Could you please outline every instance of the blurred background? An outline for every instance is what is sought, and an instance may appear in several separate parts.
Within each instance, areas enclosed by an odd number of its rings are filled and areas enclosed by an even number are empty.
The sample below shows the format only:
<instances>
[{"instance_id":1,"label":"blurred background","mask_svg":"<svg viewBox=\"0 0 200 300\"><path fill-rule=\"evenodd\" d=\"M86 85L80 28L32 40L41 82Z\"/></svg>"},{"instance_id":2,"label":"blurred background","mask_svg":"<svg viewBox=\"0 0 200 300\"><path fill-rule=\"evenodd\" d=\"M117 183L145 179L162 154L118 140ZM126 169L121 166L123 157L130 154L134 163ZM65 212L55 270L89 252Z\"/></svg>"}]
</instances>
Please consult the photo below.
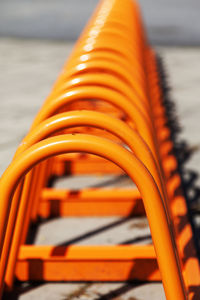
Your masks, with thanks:
<instances>
[{"instance_id":1,"label":"blurred background","mask_svg":"<svg viewBox=\"0 0 200 300\"><path fill-rule=\"evenodd\" d=\"M2 158L0 162L0 175L4 171L12 157L16 147L26 133L37 111L50 91L52 85L61 69L63 64L71 50L75 41L92 13L98 1L93 0L0 0L0 7L0 100L0 153ZM182 125L185 130L182 134L188 138L194 149L198 149L199 141L199 130L195 120L199 117L198 113L200 108L199 99L200 90L199 86L200 78L199 66L200 58L199 46L200 42L200 0L194 0L153 0L138 0L149 39L151 43L161 55L166 64L166 68L169 75L169 84L173 90L172 96L175 100ZM196 160L193 165L196 167Z\"/></svg>"},{"instance_id":2,"label":"blurred background","mask_svg":"<svg viewBox=\"0 0 200 300\"><path fill-rule=\"evenodd\" d=\"M80 33L88 18L91 14L98 1L96 0L9 0L1 0L0 5L0 36L5 37L52 39L61 40L75 40ZM200 0L155 0L141 0L139 1L151 42L158 45L200 45L200 36L199 32L200 26L200 20L199 16L200 10Z\"/></svg>"},{"instance_id":3,"label":"blurred background","mask_svg":"<svg viewBox=\"0 0 200 300\"><path fill-rule=\"evenodd\" d=\"M0 131L0 176L4 171L12 158L17 147L27 132L38 110L51 90L52 85L56 79L75 42L95 7L98 1L93 0L0 0ZM187 188L193 200L197 202L196 212L200 211L199 207L200 183L199 177L200 165L200 75L200 0L138 0L149 39L154 48L162 58L167 76L167 82L171 89L170 96L176 105L177 114L182 130L179 136L179 146L186 149L183 159L185 163L184 175L188 183ZM76 288L69 285L61 284L56 286L49 284L34 288L27 293L22 292L12 299L67 299L69 292ZM129 299L126 291L130 291L130 295L136 299L149 300L149 294L151 289L153 299L165 299L161 284L155 287L143 287L142 294L140 287L132 287L125 289L125 297L122 292L119 299ZM109 290L118 289L122 291L119 285L91 285L88 299L116 299L113 297L95 298L93 294L109 294ZM200 218L196 218L197 230L200 224ZM80 296L80 298L73 297L69 299L87 299ZM80 284L76 286L80 288Z\"/></svg>"}]
</instances>

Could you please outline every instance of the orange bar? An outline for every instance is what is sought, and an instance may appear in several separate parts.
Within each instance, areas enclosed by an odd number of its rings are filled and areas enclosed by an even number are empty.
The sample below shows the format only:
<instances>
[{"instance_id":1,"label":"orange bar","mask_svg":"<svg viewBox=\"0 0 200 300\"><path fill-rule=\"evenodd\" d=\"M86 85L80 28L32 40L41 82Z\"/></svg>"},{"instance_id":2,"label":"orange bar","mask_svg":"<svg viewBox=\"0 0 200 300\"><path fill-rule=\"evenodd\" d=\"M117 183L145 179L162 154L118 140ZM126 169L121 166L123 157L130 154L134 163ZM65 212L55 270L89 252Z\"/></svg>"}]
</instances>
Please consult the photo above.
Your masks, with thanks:
<instances>
[{"instance_id":1,"label":"orange bar","mask_svg":"<svg viewBox=\"0 0 200 300\"><path fill-rule=\"evenodd\" d=\"M65 155L56 157L54 161L52 172L52 175L59 176L69 175L94 174L123 174L123 171L118 167L110 162L105 160L101 158L90 155L78 154L74 154L67 158Z\"/></svg>"},{"instance_id":2,"label":"orange bar","mask_svg":"<svg viewBox=\"0 0 200 300\"><path fill-rule=\"evenodd\" d=\"M16 274L17 279L23 281L35 280L48 281L78 281L82 280L97 281L108 281L143 280L161 281L153 245L143 246L128 246L124 245L122 246L70 246L66 247L44 246L21 246L17 263Z\"/></svg>"},{"instance_id":3,"label":"orange bar","mask_svg":"<svg viewBox=\"0 0 200 300\"><path fill-rule=\"evenodd\" d=\"M145 215L145 212L142 200L138 190L130 189L114 189L110 190L102 189L83 189L79 191L75 191L56 189L46 188L43 189L39 206L39 215L44 218L47 218L51 216L115 216Z\"/></svg>"}]
</instances>

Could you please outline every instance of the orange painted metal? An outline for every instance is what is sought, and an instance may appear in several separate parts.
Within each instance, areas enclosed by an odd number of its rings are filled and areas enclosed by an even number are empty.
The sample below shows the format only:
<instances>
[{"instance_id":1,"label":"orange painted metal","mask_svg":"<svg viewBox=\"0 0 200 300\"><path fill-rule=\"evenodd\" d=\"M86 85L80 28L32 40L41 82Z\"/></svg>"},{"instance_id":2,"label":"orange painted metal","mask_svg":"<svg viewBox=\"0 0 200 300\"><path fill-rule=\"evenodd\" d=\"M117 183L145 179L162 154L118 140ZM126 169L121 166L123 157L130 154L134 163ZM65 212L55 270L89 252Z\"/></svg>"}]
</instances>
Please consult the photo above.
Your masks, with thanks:
<instances>
[{"instance_id":1,"label":"orange painted metal","mask_svg":"<svg viewBox=\"0 0 200 300\"><path fill-rule=\"evenodd\" d=\"M38 211L39 209L39 215L44 218L59 216L121 216L144 215L145 213L144 206L140 194L137 189L131 189L113 188L110 190L94 188L95 189L83 189L76 191L63 189L43 188L41 196Z\"/></svg>"},{"instance_id":2,"label":"orange painted metal","mask_svg":"<svg viewBox=\"0 0 200 300\"><path fill-rule=\"evenodd\" d=\"M33 280L44 281L79 281L83 278L88 281L118 281L137 280L160 281L161 278L157 264L155 252L153 246L94 246L93 247L83 246L56 247L48 246L38 246L34 248L31 246L22 246L20 250L16 271L17 278L22 281Z\"/></svg>"},{"instance_id":3,"label":"orange painted metal","mask_svg":"<svg viewBox=\"0 0 200 300\"><path fill-rule=\"evenodd\" d=\"M48 135L67 127L78 125L89 125L97 127L106 129L111 132L115 134L128 144L128 145L138 157L143 159L145 165L150 170L158 185L164 197L163 187L163 183L160 179L159 172L147 146L139 136L122 122L116 119L104 115L100 113L94 112L82 111L84 112L64 113L59 116L61 117L56 116L44 122L34 130L24 139L21 145L21 151L25 149L29 146ZM12 248L11 246L12 257L16 257L18 246L19 248L19 242L22 232L22 227L27 228L24 225L24 220L18 220L22 224L17 227L16 232L16 236L14 235ZM21 208L19 208L19 213L24 215L27 209L27 200L29 196L25 195L25 199L22 203ZM35 207L38 208L37 201L33 208L32 217L34 220L36 215ZM11 209L11 214L15 215L18 208L18 203L16 205L13 213ZM8 268L13 270L13 266L11 267L8 266ZM40 171L40 178L41 176L41 169ZM40 184L38 182L37 186ZM38 200L40 200L38 195ZM21 229L17 230L19 227ZM20 149L17 150L20 152ZM34 192L37 194L37 191ZM10 225L11 227L14 225ZM129 209L130 211L130 204Z\"/></svg>"},{"instance_id":4,"label":"orange painted metal","mask_svg":"<svg viewBox=\"0 0 200 300\"><path fill-rule=\"evenodd\" d=\"M178 246L179 255L182 260L182 268L184 268L183 274L185 281L190 288L189 299L194 299L192 298L198 297L199 275L199 262L196 254L194 255L191 253L196 253L196 251L193 238L193 234L188 215L187 210L187 205L182 192L181 187L181 181L180 176L178 173L178 167L176 158L173 152L173 144L170 137L170 133L169 129L166 124L167 119L165 113L165 108L161 104L161 94L159 89L157 85L155 85L152 99L157 100L157 104L155 107L156 112L159 112L159 116L157 126L158 139L160 142L160 146L162 157L163 167L167 181L167 188L170 200L169 204L172 214L172 218L175 225L175 235ZM154 63L150 67L154 69L154 75L157 80L159 80L158 75L155 68L155 55L151 49L150 49L147 55L151 57ZM150 77L151 80L154 77ZM153 84L150 86L153 87Z\"/></svg>"},{"instance_id":5,"label":"orange painted metal","mask_svg":"<svg viewBox=\"0 0 200 300\"><path fill-rule=\"evenodd\" d=\"M134 155L127 150L115 143L103 138L88 135L79 134L75 135L64 135L51 138L42 141L22 153L8 168L1 179L0 186L2 193L1 212L1 220L7 223L12 194L14 189L22 176L26 174L28 170L38 162L53 155L69 152L78 152L76 151L86 152L102 156L112 161L121 167L130 176L137 186L142 196L146 213L148 218L155 249L165 291L168 299L173 299L175 294L179 299L185 299L186 293L183 280L181 273L179 261L176 255L175 243L173 235L170 229L164 203L161 197L158 189L152 177L148 171ZM0 278L2 283L5 273L5 267L7 263L9 255L9 247L4 247L2 254L1 268ZM168 275L170 272L170 278ZM11 244L11 235L10 242Z\"/></svg>"},{"instance_id":6,"label":"orange painted metal","mask_svg":"<svg viewBox=\"0 0 200 300\"><path fill-rule=\"evenodd\" d=\"M0 291L2 295L5 283L8 289L12 289L15 271L18 280L97 280L116 281L137 279L142 280L162 280L167 300L196 299L200 282L199 265L193 240L192 230L187 215L187 207L180 189L181 184L173 149L160 87L155 54L148 44L137 4L131 0L102 0L79 39L71 55L48 97L37 115L29 132L18 148L12 162L0 180L1 199L0 204ZM38 216L46 217L53 216L119 215L123 216L146 213L152 235L153 245L109 246L71 246L67 247L45 246L24 246L30 222L37 222ZM119 188L105 189L58 190L48 187L48 181L53 175L61 176L65 174L89 174L127 173L136 185L128 189Z\"/></svg>"},{"instance_id":7,"label":"orange painted metal","mask_svg":"<svg viewBox=\"0 0 200 300\"><path fill-rule=\"evenodd\" d=\"M98 157L92 156L94 155L84 154L85 155L79 154L73 154L68 156L64 154L56 158L54 162L52 171L51 172L51 176L62 176L75 175L94 174L98 174L102 175L109 174L114 174L118 175L123 174L123 171L118 167L110 162Z\"/></svg>"}]
</instances>

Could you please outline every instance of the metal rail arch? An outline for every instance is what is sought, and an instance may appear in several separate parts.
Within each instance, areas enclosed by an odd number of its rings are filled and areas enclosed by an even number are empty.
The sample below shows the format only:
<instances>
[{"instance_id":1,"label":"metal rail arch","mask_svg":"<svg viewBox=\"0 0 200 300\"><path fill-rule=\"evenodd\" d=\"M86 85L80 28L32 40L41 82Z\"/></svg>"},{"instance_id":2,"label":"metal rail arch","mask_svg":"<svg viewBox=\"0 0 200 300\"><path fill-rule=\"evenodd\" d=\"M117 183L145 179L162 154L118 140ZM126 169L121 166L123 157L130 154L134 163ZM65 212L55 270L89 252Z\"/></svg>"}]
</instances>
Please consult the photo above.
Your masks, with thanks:
<instances>
[{"instance_id":1,"label":"metal rail arch","mask_svg":"<svg viewBox=\"0 0 200 300\"><path fill-rule=\"evenodd\" d=\"M175 297L181 300L186 298L186 294L183 280L181 274L180 268L175 254L172 236L170 232L165 209L163 201L153 178L141 162L135 156L125 149L115 143L100 137L87 135L77 134L75 135L67 135L59 136L47 139L36 144L25 151L8 168L2 177L0 182L1 198L0 218L3 224L7 225L9 210L14 192L20 180L36 163L40 162L46 158L68 152L85 152L101 156L110 160L122 168L131 178L137 186L142 196L151 231L152 237L156 251L159 266L162 276L163 283L167 298L171 300ZM4 259L1 262L1 275L0 280L2 285L5 273L5 266L3 269L2 265L6 265L8 257L7 251L3 251L2 255ZM4 234L1 234L1 246L2 242ZM152 204L154 208L152 211Z\"/></svg>"}]
</instances>

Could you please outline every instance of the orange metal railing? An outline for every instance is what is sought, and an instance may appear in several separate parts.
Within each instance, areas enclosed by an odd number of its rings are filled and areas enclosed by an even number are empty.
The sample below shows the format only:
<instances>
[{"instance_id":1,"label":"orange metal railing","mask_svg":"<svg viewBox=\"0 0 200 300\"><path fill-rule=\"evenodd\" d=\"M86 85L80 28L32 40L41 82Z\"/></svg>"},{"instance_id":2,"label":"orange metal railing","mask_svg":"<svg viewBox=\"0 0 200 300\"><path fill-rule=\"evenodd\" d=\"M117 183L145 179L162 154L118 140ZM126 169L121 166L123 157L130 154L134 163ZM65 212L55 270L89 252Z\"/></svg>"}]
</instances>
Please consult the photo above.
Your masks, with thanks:
<instances>
[{"instance_id":1,"label":"orange metal railing","mask_svg":"<svg viewBox=\"0 0 200 300\"><path fill-rule=\"evenodd\" d=\"M37 115L29 132L18 148L12 162L1 178L0 185L1 196L0 207L0 290L2 295L4 289L12 289L15 276L20 280L49 280L53 281L64 280L104 280L108 281L125 280L162 280L167 300L195 299L200 281L198 260L196 255L191 227L187 215L187 209L184 197L176 192L180 187L180 179L177 169L176 159L172 153L173 144L170 138L170 131L166 124L165 109L163 105L155 54L149 45L145 35L137 4L131 0L105 0L100 3L78 41L70 57L46 101ZM93 246L73 246L63 247L48 246L37 247L25 245L28 229L31 222L36 222L39 216L48 217L52 214L65 215L91 215L112 215L146 214L152 235L153 245ZM48 181L53 176L62 176L70 165L70 174L82 173L119 173L126 172L138 188L104 190L99 188L95 190L83 189L74 195L69 191L56 190L48 187ZM55 199L60 211L53 209ZM184 251L189 243L191 251ZM185 226L180 228L180 222Z\"/></svg>"}]
</instances>

